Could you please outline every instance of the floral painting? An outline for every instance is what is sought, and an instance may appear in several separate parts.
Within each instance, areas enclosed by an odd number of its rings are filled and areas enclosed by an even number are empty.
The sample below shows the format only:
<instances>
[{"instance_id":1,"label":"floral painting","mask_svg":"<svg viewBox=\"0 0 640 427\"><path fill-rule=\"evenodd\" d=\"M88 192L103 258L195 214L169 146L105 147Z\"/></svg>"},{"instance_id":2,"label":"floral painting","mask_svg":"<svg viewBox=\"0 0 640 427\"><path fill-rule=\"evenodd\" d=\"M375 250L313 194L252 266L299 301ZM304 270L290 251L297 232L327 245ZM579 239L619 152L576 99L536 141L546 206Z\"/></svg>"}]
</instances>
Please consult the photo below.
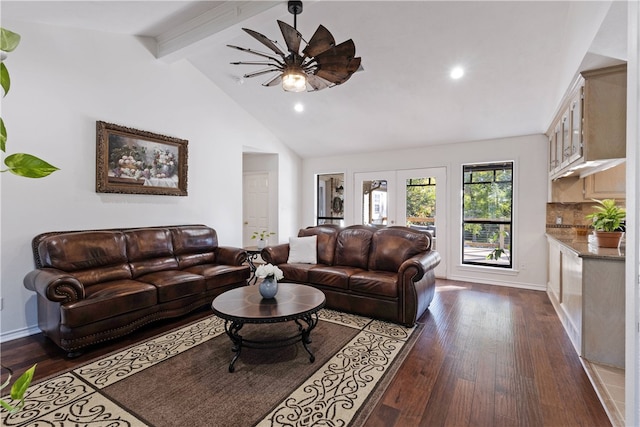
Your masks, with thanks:
<instances>
[{"instance_id":1,"label":"floral painting","mask_svg":"<svg viewBox=\"0 0 640 427\"><path fill-rule=\"evenodd\" d=\"M98 121L97 126L97 165L96 192L103 192L170 195L187 195L187 145L188 141L180 139L133 129Z\"/></svg>"}]
</instances>

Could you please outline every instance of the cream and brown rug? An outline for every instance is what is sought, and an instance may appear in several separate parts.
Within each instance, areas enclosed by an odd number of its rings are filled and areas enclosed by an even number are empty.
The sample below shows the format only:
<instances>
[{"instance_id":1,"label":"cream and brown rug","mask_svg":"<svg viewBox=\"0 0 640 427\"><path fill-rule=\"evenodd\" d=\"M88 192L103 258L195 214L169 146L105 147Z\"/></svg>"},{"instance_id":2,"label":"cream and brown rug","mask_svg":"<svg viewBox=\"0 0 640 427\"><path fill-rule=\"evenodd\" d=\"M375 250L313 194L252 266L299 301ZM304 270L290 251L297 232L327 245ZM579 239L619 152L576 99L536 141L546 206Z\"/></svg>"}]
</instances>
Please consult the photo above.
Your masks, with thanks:
<instances>
[{"instance_id":1,"label":"cream and brown rug","mask_svg":"<svg viewBox=\"0 0 640 427\"><path fill-rule=\"evenodd\" d=\"M281 426L335 425L350 426L362 425L414 342L420 325L410 329L389 323L324 309L320 313L320 321L312 333L310 346L316 358L313 364L301 344L268 350L244 348L232 374L227 371L232 354L230 341L224 332L224 321L213 316L121 351L45 381L33 385L29 388L24 409L15 414L2 413L3 425L14 426L197 426ZM244 325L243 337L283 334L296 325L291 322L286 324Z\"/></svg>"}]
</instances>

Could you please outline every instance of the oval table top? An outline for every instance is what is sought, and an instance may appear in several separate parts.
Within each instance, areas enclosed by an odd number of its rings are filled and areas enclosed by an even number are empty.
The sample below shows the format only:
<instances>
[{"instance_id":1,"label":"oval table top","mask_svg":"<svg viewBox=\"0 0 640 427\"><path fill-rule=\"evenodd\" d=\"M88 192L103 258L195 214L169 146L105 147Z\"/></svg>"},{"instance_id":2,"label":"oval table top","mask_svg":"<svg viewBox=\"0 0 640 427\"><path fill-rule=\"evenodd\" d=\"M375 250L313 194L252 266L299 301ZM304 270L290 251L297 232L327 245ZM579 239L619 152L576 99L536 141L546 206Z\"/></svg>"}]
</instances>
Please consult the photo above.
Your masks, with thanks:
<instances>
[{"instance_id":1,"label":"oval table top","mask_svg":"<svg viewBox=\"0 0 640 427\"><path fill-rule=\"evenodd\" d=\"M304 316L318 311L325 305L326 299L323 292L311 286L291 283L278 283L278 292L273 299L265 299L259 294L259 285L244 286L230 290L216 297L213 301L211 306L214 314L226 320L239 321L246 323L262 323L281 322L298 319Z\"/></svg>"}]
</instances>

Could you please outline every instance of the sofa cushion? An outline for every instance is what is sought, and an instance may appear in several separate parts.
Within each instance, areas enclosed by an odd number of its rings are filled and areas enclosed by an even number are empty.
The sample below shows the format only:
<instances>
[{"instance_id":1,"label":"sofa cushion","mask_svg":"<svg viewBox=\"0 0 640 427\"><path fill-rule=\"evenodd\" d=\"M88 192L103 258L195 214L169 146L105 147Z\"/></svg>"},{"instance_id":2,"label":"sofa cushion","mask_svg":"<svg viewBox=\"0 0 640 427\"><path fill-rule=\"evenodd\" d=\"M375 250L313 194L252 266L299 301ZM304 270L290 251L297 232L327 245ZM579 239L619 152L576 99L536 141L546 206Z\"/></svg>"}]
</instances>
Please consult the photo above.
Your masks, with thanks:
<instances>
[{"instance_id":1,"label":"sofa cushion","mask_svg":"<svg viewBox=\"0 0 640 427\"><path fill-rule=\"evenodd\" d=\"M335 246L338 232L341 228L336 225L326 224L328 225L322 225L301 229L298 234L298 237L317 235L317 262L321 264L333 265L335 253Z\"/></svg>"},{"instance_id":2,"label":"sofa cushion","mask_svg":"<svg viewBox=\"0 0 640 427\"><path fill-rule=\"evenodd\" d=\"M182 298L186 296L199 294L205 291L205 280L203 276L184 271L176 270L165 270L151 273L138 277L137 280L151 284L157 288L158 296L158 302L162 303Z\"/></svg>"},{"instance_id":3,"label":"sofa cushion","mask_svg":"<svg viewBox=\"0 0 640 427\"><path fill-rule=\"evenodd\" d=\"M205 279L206 289L209 290L223 287L237 283L246 281L250 275L250 271L249 267L245 265L239 266L208 264L202 264L186 268L184 271L204 276Z\"/></svg>"},{"instance_id":4,"label":"sofa cushion","mask_svg":"<svg viewBox=\"0 0 640 427\"><path fill-rule=\"evenodd\" d=\"M364 271L363 270L355 267L341 266L317 266L314 268L309 270L308 277L308 283L347 290L349 287L349 281L351 276L356 273Z\"/></svg>"},{"instance_id":5,"label":"sofa cushion","mask_svg":"<svg viewBox=\"0 0 640 427\"><path fill-rule=\"evenodd\" d=\"M334 265L339 266L349 266L364 269L368 268L371 240L373 232L369 229L364 227L349 227L342 230L338 235L336 245Z\"/></svg>"},{"instance_id":6,"label":"sofa cushion","mask_svg":"<svg viewBox=\"0 0 640 427\"><path fill-rule=\"evenodd\" d=\"M280 268L283 273L285 282L307 283L309 279L308 278L308 274L310 270L317 267L319 265L307 264L279 264L277 268Z\"/></svg>"},{"instance_id":7,"label":"sofa cushion","mask_svg":"<svg viewBox=\"0 0 640 427\"><path fill-rule=\"evenodd\" d=\"M40 265L44 267L50 267L71 273L81 282L85 285L89 285L105 281L128 279L132 277L127 257L125 239L123 233L111 231L87 231L55 234L48 236L38 243L37 251Z\"/></svg>"},{"instance_id":8,"label":"sofa cushion","mask_svg":"<svg viewBox=\"0 0 640 427\"><path fill-rule=\"evenodd\" d=\"M317 264L317 235L301 237L289 237L289 254L287 263Z\"/></svg>"},{"instance_id":9,"label":"sofa cushion","mask_svg":"<svg viewBox=\"0 0 640 427\"><path fill-rule=\"evenodd\" d=\"M84 325L156 305L158 301L156 287L150 284L132 280L119 280L95 284L86 289L86 298L84 299L60 305L61 324L71 328Z\"/></svg>"},{"instance_id":10,"label":"sofa cushion","mask_svg":"<svg viewBox=\"0 0 640 427\"><path fill-rule=\"evenodd\" d=\"M357 293L371 295L394 298L398 297L397 273L382 271L363 271L361 272L355 273L350 277L349 286L350 290Z\"/></svg>"},{"instance_id":11,"label":"sofa cushion","mask_svg":"<svg viewBox=\"0 0 640 427\"><path fill-rule=\"evenodd\" d=\"M217 232L207 226L183 226L170 228L172 238L173 252L177 259L179 264L179 268L182 269L195 265L204 264L211 264L216 262L215 250L218 246Z\"/></svg>"},{"instance_id":12,"label":"sofa cushion","mask_svg":"<svg viewBox=\"0 0 640 427\"><path fill-rule=\"evenodd\" d=\"M371 251L368 269L393 272L397 272L403 262L415 255L428 251L430 243L429 238L425 233L403 227L388 227L386 228L377 230L373 235L371 243Z\"/></svg>"},{"instance_id":13,"label":"sofa cushion","mask_svg":"<svg viewBox=\"0 0 640 427\"><path fill-rule=\"evenodd\" d=\"M138 229L124 232L125 236L128 256L132 272L134 278L157 271L174 270L178 268L178 263L173 253L173 248L171 235L168 229L162 228L149 228L145 229Z\"/></svg>"}]
</instances>

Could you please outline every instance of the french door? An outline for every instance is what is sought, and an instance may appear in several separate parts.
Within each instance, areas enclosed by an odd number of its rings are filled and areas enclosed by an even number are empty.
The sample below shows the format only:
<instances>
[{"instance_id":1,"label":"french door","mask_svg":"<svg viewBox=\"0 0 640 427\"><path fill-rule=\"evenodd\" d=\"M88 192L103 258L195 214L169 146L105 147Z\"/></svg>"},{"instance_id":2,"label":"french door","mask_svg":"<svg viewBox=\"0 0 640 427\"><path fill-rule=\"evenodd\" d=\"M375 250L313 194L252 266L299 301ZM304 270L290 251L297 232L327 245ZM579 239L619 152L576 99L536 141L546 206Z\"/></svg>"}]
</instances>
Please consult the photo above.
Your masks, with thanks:
<instances>
[{"instance_id":1,"label":"french door","mask_svg":"<svg viewBox=\"0 0 640 427\"><path fill-rule=\"evenodd\" d=\"M446 277L447 267L445 256L447 252L447 232L446 167L422 169L355 173L354 178L355 210L353 223L377 226L391 226L395 225L408 226L430 233L433 237L433 249L437 250L442 256L442 261L435 271L437 277Z\"/></svg>"}]
</instances>

